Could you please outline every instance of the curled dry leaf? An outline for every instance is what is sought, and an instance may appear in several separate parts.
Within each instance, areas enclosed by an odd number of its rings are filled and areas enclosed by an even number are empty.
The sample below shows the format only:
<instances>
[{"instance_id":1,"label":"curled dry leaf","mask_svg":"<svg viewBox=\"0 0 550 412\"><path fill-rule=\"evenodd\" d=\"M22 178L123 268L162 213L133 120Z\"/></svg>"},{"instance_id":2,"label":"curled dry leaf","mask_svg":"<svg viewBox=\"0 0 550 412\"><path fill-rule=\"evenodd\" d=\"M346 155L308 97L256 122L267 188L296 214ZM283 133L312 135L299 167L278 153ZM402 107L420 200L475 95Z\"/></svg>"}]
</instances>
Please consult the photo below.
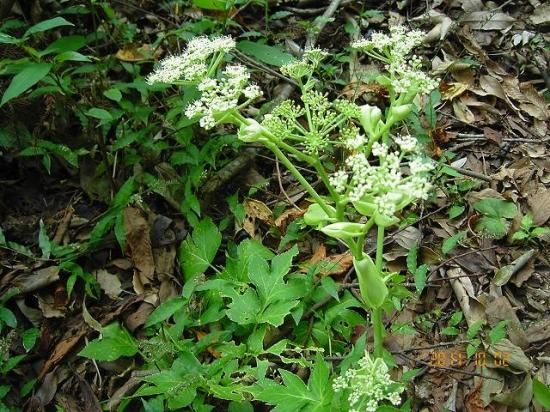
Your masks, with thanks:
<instances>
[{"instance_id":1,"label":"curled dry leaf","mask_svg":"<svg viewBox=\"0 0 550 412\"><path fill-rule=\"evenodd\" d=\"M121 283L118 276L110 273L104 269L99 270L95 271L95 276L102 290L112 299L116 299L120 294L122 292Z\"/></svg>"},{"instance_id":2,"label":"curled dry leaf","mask_svg":"<svg viewBox=\"0 0 550 412\"><path fill-rule=\"evenodd\" d=\"M154 278L155 268L155 264L151 244L149 225L139 209L131 207L124 209L124 220L125 232L127 244L126 253L134 263L135 270L134 277L134 286L136 289L136 293L143 293L143 288L151 284Z\"/></svg>"}]
</instances>

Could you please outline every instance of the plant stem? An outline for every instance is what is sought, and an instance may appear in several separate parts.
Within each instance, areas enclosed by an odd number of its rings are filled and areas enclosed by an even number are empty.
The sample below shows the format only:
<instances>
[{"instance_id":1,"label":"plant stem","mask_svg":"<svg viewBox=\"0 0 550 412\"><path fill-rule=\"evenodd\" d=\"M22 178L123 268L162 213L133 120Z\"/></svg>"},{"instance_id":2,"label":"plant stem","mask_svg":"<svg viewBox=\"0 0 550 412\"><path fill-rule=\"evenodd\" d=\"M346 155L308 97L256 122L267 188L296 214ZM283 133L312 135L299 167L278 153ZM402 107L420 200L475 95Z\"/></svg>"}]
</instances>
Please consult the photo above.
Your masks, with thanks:
<instances>
[{"instance_id":1,"label":"plant stem","mask_svg":"<svg viewBox=\"0 0 550 412\"><path fill-rule=\"evenodd\" d=\"M328 207L325 201L309 183L279 148L273 143L265 144L278 158L287 168L320 206L329 217L334 217L334 213L332 209Z\"/></svg>"},{"instance_id":2,"label":"plant stem","mask_svg":"<svg viewBox=\"0 0 550 412\"><path fill-rule=\"evenodd\" d=\"M381 358L383 354L384 325L382 321L382 308L377 308L372 311L372 325L374 333L374 354L376 358ZM385 230L384 226L378 225L377 228L377 239L375 263L379 275L381 276L383 261L384 234Z\"/></svg>"}]
</instances>

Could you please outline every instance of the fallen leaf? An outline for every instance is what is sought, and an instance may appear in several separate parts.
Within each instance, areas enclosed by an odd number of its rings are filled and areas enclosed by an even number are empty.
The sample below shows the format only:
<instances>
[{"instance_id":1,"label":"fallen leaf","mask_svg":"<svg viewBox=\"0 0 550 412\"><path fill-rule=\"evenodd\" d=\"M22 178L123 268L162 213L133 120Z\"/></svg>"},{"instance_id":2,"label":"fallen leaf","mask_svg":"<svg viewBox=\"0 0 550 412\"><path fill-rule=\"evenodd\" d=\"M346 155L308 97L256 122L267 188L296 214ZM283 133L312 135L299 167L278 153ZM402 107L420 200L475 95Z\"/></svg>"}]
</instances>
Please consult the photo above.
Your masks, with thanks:
<instances>
[{"instance_id":1,"label":"fallen leaf","mask_svg":"<svg viewBox=\"0 0 550 412\"><path fill-rule=\"evenodd\" d=\"M139 209L131 207L127 207L124 211L124 222L127 246L126 249L126 254L130 257L134 264L135 269L134 278L134 286L141 290L141 286L146 287L151 284L154 278L155 266L151 243L149 225ZM136 290L136 294L143 291Z\"/></svg>"},{"instance_id":2,"label":"fallen leaf","mask_svg":"<svg viewBox=\"0 0 550 412\"><path fill-rule=\"evenodd\" d=\"M246 214L251 217L256 218L265 224L271 226L274 224L272 211L262 202L251 198L246 198L244 201L244 206Z\"/></svg>"},{"instance_id":3,"label":"fallen leaf","mask_svg":"<svg viewBox=\"0 0 550 412\"><path fill-rule=\"evenodd\" d=\"M483 132L486 139L500 146L502 142L502 133L491 128L487 127L485 127L484 129L483 127Z\"/></svg>"},{"instance_id":4,"label":"fallen leaf","mask_svg":"<svg viewBox=\"0 0 550 412\"><path fill-rule=\"evenodd\" d=\"M532 324L527 328L525 332L530 343L541 342L550 340L550 318L546 318L536 322Z\"/></svg>"},{"instance_id":5,"label":"fallen leaf","mask_svg":"<svg viewBox=\"0 0 550 412\"><path fill-rule=\"evenodd\" d=\"M507 30L511 28L516 19L505 13L490 11L474 11L462 16L461 23L469 25L473 30Z\"/></svg>"},{"instance_id":6,"label":"fallen leaf","mask_svg":"<svg viewBox=\"0 0 550 412\"><path fill-rule=\"evenodd\" d=\"M110 273L104 269L99 270L95 271L95 276L100 286L108 296L112 299L116 299L120 294L122 292L121 283L118 276Z\"/></svg>"},{"instance_id":7,"label":"fallen leaf","mask_svg":"<svg viewBox=\"0 0 550 412\"><path fill-rule=\"evenodd\" d=\"M550 189L543 189L528 197L527 202L533 216L533 221L536 226L541 226L545 224L550 218Z\"/></svg>"},{"instance_id":8,"label":"fallen leaf","mask_svg":"<svg viewBox=\"0 0 550 412\"><path fill-rule=\"evenodd\" d=\"M504 266L497 270L494 277L492 281L495 285L500 287L505 285L511 278L515 274L524 267L535 254L535 250L529 250L523 254L518 258L508 265Z\"/></svg>"},{"instance_id":9,"label":"fallen leaf","mask_svg":"<svg viewBox=\"0 0 550 412\"><path fill-rule=\"evenodd\" d=\"M501 360L502 363L507 363L507 365L501 365L505 368L511 367L519 371L528 372L534 367L532 363L520 347L514 344L509 340L504 338L495 343L488 346L487 350L490 355Z\"/></svg>"},{"instance_id":10,"label":"fallen leaf","mask_svg":"<svg viewBox=\"0 0 550 412\"><path fill-rule=\"evenodd\" d=\"M513 408L518 409L528 408L531 402L533 395L532 380L530 374L526 374L525 377L520 385L510 391L505 392L495 395L493 399L501 404L509 406Z\"/></svg>"},{"instance_id":11,"label":"fallen leaf","mask_svg":"<svg viewBox=\"0 0 550 412\"><path fill-rule=\"evenodd\" d=\"M122 49L118 50L115 56L118 60L130 62L137 62L145 60L150 60L158 56L162 53L162 49L154 49L152 45L148 44L137 45L135 44L126 44Z\"/></svg>"},{"instance_id":12,"label":"fallen leaf","mask_svg":"<svg viewBox=\"0 0 550 412\"><path fill-rule=\"evenodd\" d=\"M503 320L508 320L507 329L511 342L522 348L528 347L529 341L513 308L508 299L504 296L500 296L485 305L487 318L489 325L494 326L499 322Z\"/></svg>"},{"instance_id":13,"label":"fallen leaf","mask_svg":"<svg viewBox=\"0 0 550 412\"><path fill-rule=\"evenodd\" d=\"M549 22L550 22L550 5L548 2L547 4L539 5L539 7L536 7L532 13L530 13L529 18L533 24L538 25L543 25Z\"/></svg>"},{"instance_id":14,"label":"fallen leaf","mask_svg":"<svg viewBox=\"0 0 550 412\"><path fill-rule=\"evenodd\" d=\"M301 216L305 213L305 210L299 210L295 208L289 208L284 211L280 216L275 219L274 224L280 231L284 233L287 225L289 221L292 221Z\"/></svg>"},{"instance_id":15,"label":"fallen leaf","mask_svg":"<svg viewBox=\"0 0 550 412\"><path fill-rule=\"evenodd\" d=\"M466 124L472 124L476 121L475 116L473 113L463 101L459 99L455 99L452 103L455 116L462 122Z\"/></svg>"}]
</instances>

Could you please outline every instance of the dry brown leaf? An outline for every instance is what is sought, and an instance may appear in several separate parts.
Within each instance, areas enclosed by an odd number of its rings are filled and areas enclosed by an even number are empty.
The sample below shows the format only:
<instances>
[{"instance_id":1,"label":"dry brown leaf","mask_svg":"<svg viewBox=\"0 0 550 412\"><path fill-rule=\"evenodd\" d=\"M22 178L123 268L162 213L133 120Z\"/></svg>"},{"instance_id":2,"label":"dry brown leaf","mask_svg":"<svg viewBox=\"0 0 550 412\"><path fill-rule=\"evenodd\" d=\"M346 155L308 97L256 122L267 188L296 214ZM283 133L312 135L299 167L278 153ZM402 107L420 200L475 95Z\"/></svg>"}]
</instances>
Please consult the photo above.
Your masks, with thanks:
<instances>
[{"instance_id":1,"label":"dry brown leaf","mask_svg":"<svg viewBox=\"0 0 550 412\"><path fill-rule=\"evenodd\" d=\"M457 118L464 123L468 124L472 124L476 121L475 116L465 103L464 105L461 99L456 99L452 101L454 113Z\"/></svg>"},{"instance_id":2,"label":"dry brown leaf","mask_svg":"<svg viewBox=\"0 0 550 412\"><path fill-rule=\"evenodd\" d=\"M488 406L486 407L481 397L481 392L482 384L480 381L473 390L466 395L464 406L465 406L467 412L483 412L494 411L494 407Z\"/></svg>"},{"instance_id":3,"label":"dry brown leaf","mask_svg":"<svg viewBox=\"0 0 550 412\"><path fill-rule=\"evenodd\" d=\"M545 318L530 325L525 332L530 343L549 341L550 339L550 318Z\"/></svg>"},{"instance_id":4,"label":"dry brown leaf","mask_svg":"<svg viewBox=\"0 0 550 412\"><path fill-rule=\"evenodd\" d=\"M549 22L550 22L550 4L548 3L547 3L535 8L535 9L529 16L529 18L533 24L538 25L543 25Z\"/></svg>"},{"instance_id":5,"label":"dry brown leaf","mask_svg":"<svg viewBox=\"0 0 550 412\"><path fill-rule=\"evenodd\" d=\"M149 225L139 209L131 207L127 207L124 211L124 222L127 245L126 250L126 254L130 257L134 264L135 269L134 278L134 287L137 288L136 293L142 293L142 287L145 288L153 282L155 270L155 264L152 249L150 235Z\"/></svg>"},{"instance_id":6,"label":"dry brown leaf","mask_svg":"<svg viewBox=\"0 0 550 412\"><path fill-rule=\"evenodd\" d=\"M108 296L112 299L116 299L120 294L122 292L121 283L117 275L112 274L107 271L103 269L95 271L95 276L100 286Z\"/></svg>"},{"instance_id":7,"label":"dry brown leaf","mask_svg":"<svg viewBox=\"0 0 550 412\"><path fill-rule=\"evenodd\" d=\"M305 210L298 210L294 208L289 208L282 213L279 217L275 219L274 223L277 228L282 232L284 232L289 221L292 221L301 216L305 213Z\"/></svg>"},{"instance_id":8,"label":"dry brown leaf","mask_svg":"<svg viewBox=\"0 0 550 412\"><path fill-rule=\"evenodd\" d=\"M442 98L445 100L452 100L461 95L466 91L470 90L470 85L459 82L451 82L449 83L445 83L442 88Z\"/></svg>"},{"instance_id":9,"label":"dry brown leaf","mask_svg":"<svg viewBox=\"0 0 550 412\"><path fill-rule=\"evenodd\" d=\"M37 296L37 297L39 307L42 313L45 318L57 318L64 317L66 312L66 308L64 306L60 306L56 305L55 299L53 295L49 294L41 294Z\"/></svg>"},{"instance_id":10,"label":"dry brown leaf","mask_svg":"<svg viewBox=\"0 0 550 412\"><path fill-rule=\"evenodd\" d=\"M550 218L550 189L542 189L534 194L528 197L527 201L530 209L533 216L533 220L535 225L540 226L544 225Z\"/></svg>"},{"instance_id":11,"label":"dry brown leaf","mask_svg":"<svg viewBox=\"0 0 550 412\"><path fill-rule=\"evenodd\" d=\"M273 226L273 214L269 207L262 202L254 199L246 198L244 201L244 206L246 213L246 215L251 217L256 218L265 224L269 226Z\"/></svg>"},{"instance_id":12,"label":"dry brown leaf","mask_svg":"<svg viewBox=\"0 0 550 412\"><path fill-rule=\"evenodd\" d=\"M56 365L69 353L82 337L86 334L85 330L81 330L77 332L77 333L62 340L57 344L47 360L44 364L38 376L38 380L42 380L52 367Z\"/></svg>"},{"instance_id":13,"label":"dry brown leaf","mask_svg":"<svg viewBox=\"0 0 550 412\"><path fill-rule=\"evenodd\" d=\"M125 319L125 325L132 333L139 327L143 325L147 320L149 316L154 310L154 306L146 302L140 304L137 310L132 311Z\"/></svg>"},{"instance_id":14,"label":"dry brown leaf","mask_svg":"<svg viewBox=\"0 0 550 412\"><path fill-rule=\"evenodd\" d=\"M486 311L487 319L490 325L494 326L499 322L503 320L508 320L507 328L510 339L514 344L522 348L528 347L529 342L518 318L508 299L505 296L501 296L489 302L486 306Z\"/></svg>"},{"instance_id":15,"label":"dry brown leaf","mask_svg":"<svg viewBox=\"0 0 550 412\"><path fill-rule=\"evenodd\" d=\"M512 343L510 340L503 338L497 342L488 346L487 350L490 355L502 361L502 367L507 368L511 367L519 371L528 372L533 368L533 364L520 347Z\"/></svg>"},{"instance_id":16,"label":"dry brown leaf","mask_svg":"<svg viewBox=\"0 0 550 412\"><path fill-rule=\"evenodd\" d=\"M500 146L502 142L502 133L491 128L487 127L484 127L486 128L483 128L483 132L486 139Z\"/></svg>"},{"instance_id":17,"label":"dry brown leaf","mask_svg":"<svg viewBox=\"0 0 550 412\"><path fill-rule=\"evenodd\" d=\"M467 14L461 19L461 23L469 25L473 30L509 30L512 26L516 19L505 13L490 11L474 11Z\"/></svg>"},{"instance_id":18,"label":"dry brown leaf","mask_svg":"<svg viewBox=\"0 0 550 412\"><path fill-rule=\"evenodd\" d=\"M118 60L129 62L137 62L145 60L150 60L157 57L162 53L162 49L155 49L149 44L143 44L139 46L134 44L127 44L122 49L118 50L115 56Z\"/></svg>"}]
</instances>

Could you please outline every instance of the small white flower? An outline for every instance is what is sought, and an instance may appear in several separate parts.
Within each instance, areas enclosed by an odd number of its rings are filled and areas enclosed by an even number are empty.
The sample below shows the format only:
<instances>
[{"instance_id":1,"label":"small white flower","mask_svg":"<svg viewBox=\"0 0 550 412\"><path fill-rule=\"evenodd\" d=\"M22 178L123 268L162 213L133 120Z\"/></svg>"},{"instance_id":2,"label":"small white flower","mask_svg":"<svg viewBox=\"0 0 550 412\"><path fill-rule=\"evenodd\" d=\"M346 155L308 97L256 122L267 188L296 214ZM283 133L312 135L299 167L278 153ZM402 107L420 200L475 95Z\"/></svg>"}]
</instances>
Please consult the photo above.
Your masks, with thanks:
<instances>
[{"instance_id":1,"label":"small white flower","mask_svg":"<svg viewBox=\"0 0 550 412\"><path fill-rule=\"evenodd\" d=\"M249 85L243 89L243 93L246 98L249 99L255 99L259 97L263 94L261 89L256 85Z\"/></svg>"},{"instance_id":2,"label":"small white flower","mask_svg":"<svg viewBox=\"0 0 550 412\"><path fill-rule=\"evenodd\" d=\"M338 170L340 171L335 172L333 176L329 177L329 182L334 186L335 190L339 193L345 193L346 189L347 182L349 177L347 173L342 170Z\"/></svg>"},{"instance_id":3,"label":"small white flower","mask_svg":"<svg viewBox=\"0 0 550 412\"><path fill-rule=\"evenodd\" d=\"M346 139L344 143L346 147L350 150L356 150L363 146L366 142L366 138L365 135L364 135L357 133L354 137Z\"/></svg>"},{"instance_id":4,"label":"small white flower","mask_svg":"<svg viewBox=\"0 0 550 412\"><path fill-rule=\"evenodd\" d=\"M388 146L383 143L375 142L372 147L372 153L374 156L381 157L385 157L387 154L389 149Z\"/></svg>"},{"instance_id":5,"label":"small white flower","mask_svg":"<svg viewBox=\"0 0 550 412\"><path fill-rule=\"evenodd\" d=\"M399 145L400 149L404 152L412 152L416 150L417 148L417 139L409 135L405 135L403 136L399 135L394 137L394 141Z\"/></svg>"}]
</instances>

